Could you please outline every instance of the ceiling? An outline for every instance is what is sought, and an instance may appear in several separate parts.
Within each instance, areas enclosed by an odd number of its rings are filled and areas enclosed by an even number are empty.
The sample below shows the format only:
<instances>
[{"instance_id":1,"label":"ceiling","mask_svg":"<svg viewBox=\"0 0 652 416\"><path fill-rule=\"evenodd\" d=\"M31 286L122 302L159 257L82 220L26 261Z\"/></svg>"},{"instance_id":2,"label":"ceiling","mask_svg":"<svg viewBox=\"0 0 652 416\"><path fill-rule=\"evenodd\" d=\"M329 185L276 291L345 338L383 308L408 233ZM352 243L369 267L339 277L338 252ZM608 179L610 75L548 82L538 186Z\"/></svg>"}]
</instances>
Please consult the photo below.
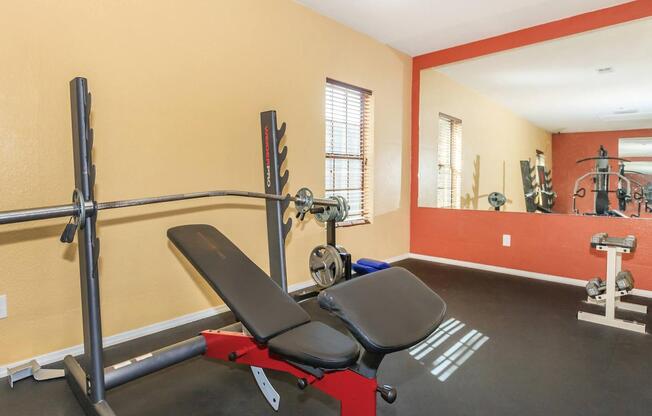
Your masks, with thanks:
<instances>
[{"instance_id":1,"label":"ceiling","mask_svg":"<svg viewBox=\"0 0 652 416\"><path fill-rule=\"evenodd\" d=\"M611 131L652 127L652 17L556 40L546 42L431 69L444 73L458 82L486 96L550 132Z\"/></svg>"},{"instance_id":2,"label":"ceiling","mask_svg":"<svg viewBox=\"0 0 652 416\"><path fill-rule=\"evenodd\" d=\"M622 0L451 0L294 0L309 8L407 54L414 56L510 32L544 23L627 2Z\"/></svg>"}]
</instances>

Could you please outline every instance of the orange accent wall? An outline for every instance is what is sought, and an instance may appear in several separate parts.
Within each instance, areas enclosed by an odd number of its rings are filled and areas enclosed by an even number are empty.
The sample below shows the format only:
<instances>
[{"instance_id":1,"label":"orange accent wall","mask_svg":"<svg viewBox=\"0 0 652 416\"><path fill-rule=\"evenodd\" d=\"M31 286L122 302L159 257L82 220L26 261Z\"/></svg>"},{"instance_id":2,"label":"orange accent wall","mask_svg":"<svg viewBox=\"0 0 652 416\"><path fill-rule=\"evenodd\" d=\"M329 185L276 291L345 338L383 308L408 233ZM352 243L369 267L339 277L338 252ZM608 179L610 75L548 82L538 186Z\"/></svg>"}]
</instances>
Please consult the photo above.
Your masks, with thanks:
<instances>
[{"instance_id":1,"label":"orange accent wall","mask_svg":"<svg viewBox=\"0 0 652 416\"><path fill-rule=\"evenodd\" d=\"M652 16L652 0L639 0L475 42L415 57L413 61L412 93L411 216L410 252L555 275L584 279L604 274L606 266L604 254L599 254L589 249L590 236L598 232L607 232L613 235L635 234L639 240L639 248L634 254L624 258L624 266L634 273L638 288L652 290L652 220L641 220L570 216L570 215L493 212L423 208L418 207L419 114L420 70L432 67L549 40L642 18ZM502 234L512 234L512 246L508 248L501 246Z\"/></svg>"},{"instance_id":2,"label":"orange accent wall","mask_svg":"<svg viewBox=\"0 0 652 416\"><path fill-rule=\"evenodd\" d=\"M572 213L572 202L571 197L576 179L594 168L594 163L588 162L577 164L577 160L589 157L596 156L600 145L604 145L610 157L618 157L618 144L619 138L636 137L652 137L652 129L592 132L552 134L553 187L559 196L555 204L555 211L565 213ZM593 195L588 191L586 197L577 199L577 206L580 212L586 212L593 211ZM619 164L615 161L611 161L612 170L617 171ZM618 205L615 196L610 196L614 208ZM584 180L583 185L589 191L590 182ZM628 215L636 211L628 210Z\"/></svg>"},{"instance_id":3,"label":"orange accent wall","mask_svg":"<svg viewBox=\"0 0 652 416\"><path fill-rule=\"evenodd\" d=\"M637 250L632 255L624 256L623 267L632 271L636 280L636 288L652 290L652 220L572 216L560 214L540 214L419 208L412 211L411 252L422 254L580 279L587 279L598 276L605 278L606 255L590 249L589 242L592 235L599 232L607 232L613 236L636 235L639 243ZM502 247L502 234L511 234L511 247Z\"/></svg>"}]
</instances>

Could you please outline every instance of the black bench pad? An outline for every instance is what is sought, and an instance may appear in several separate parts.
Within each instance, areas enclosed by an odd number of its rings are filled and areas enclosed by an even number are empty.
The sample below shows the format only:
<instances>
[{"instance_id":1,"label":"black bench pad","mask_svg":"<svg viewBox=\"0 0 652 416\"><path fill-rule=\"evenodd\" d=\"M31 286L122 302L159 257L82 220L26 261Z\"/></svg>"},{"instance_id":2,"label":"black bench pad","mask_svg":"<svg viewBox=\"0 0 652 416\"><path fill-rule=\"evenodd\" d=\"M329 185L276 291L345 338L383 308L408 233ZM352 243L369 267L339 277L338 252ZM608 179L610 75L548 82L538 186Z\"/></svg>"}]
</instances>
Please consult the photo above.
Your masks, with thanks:
<instances>
[{"instance_id":1,"label":"black bench pad","mask_svg":"<svg viewBox=\"0 0 652 416\"><path fill-rule=\"evenodd\" d=\"M288 360L318 368L331 369L345 368L355 363L359 355L359 345L347 336L318 321L313 321L283 333L271 339L268 343L268 347L271 352Z\"/></svg>"},{"instance_id":2,"label":"black bench pad","mask_svg":"<svg viewBox=\"0 0 652 416\"><path fill-rule=\"evenodd\" d=\"M365 349L371 352L385 354L406 349L420 342L436 330L443 320L446 310L446 304L437 294L406 269L395 267L349 280L321 292L318 298L320 306L338 316Z\"/></svg>"},{"instance_id":3,"label":"black bench pad","mask_svg":"<svg viewBox=\"0 0 652 416\"><path fill-rule=\"evenodd\" d=\"M274 336L310 321L310 316L261 269L224 235L210 225L199 224L175 227L168 230L167 235L173 243L201 274L258 342L264 343Z\"/></svg>"}]
</instances>

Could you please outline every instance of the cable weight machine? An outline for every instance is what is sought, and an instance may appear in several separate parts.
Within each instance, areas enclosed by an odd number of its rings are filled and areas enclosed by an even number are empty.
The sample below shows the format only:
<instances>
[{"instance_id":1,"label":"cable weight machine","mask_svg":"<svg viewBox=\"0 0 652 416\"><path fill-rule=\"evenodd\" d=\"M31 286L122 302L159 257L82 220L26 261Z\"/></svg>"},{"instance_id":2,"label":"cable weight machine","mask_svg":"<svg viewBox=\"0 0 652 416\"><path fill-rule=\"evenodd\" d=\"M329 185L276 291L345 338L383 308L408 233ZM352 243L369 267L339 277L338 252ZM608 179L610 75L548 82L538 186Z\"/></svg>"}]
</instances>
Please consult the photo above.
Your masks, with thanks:
<instances>
[{"instance_id":1,"label":"cable weight machine","mask_svg":"<svg viewBox=\"0 0 652 416\"><path fill-rule=\"evenodd\" d=\"M610 157L606 149L601 144L597 156L581 159L576 162L578 164L590 161L595 161L593 169L576 179L573 190L572 197L572 212L580 215L580 211L577 207L577 199L586 197L587 192L586 188L581 187L581 182L590 177L592 183L593 189L590 190L594 195L593 207L595 211L583 214L588 215L619 217L628 217L625 213L628 203L632 201L632 187L630 179L626 176L623 167L617 171L613 171L609 161L616 161L621 164L630 161L628 160L616 157ZM618 201L618 209L612 208L609 193L614 193ZM610 178L615 178L617 181L616 189L611 189L610 184Z\"/></svg>"}]
</instances>

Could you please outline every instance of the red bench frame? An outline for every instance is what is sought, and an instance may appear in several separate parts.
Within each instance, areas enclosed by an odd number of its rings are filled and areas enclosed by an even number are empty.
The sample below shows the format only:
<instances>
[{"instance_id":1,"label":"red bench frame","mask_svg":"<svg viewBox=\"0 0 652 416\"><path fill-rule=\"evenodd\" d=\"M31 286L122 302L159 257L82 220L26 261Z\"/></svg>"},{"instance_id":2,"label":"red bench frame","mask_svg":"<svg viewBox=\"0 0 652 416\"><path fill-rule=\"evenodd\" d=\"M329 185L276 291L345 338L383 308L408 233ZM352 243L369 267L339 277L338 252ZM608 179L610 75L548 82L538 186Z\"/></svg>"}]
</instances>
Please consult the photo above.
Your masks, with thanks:
<instances>
[{"instance_id":1,"label":"red bench frame","mask_svg":"<svg viewBox=\"0 0 652 416\"><path fill-rule=\"evenodd\" d=\"M376 416L376 405L377 381L363 376L350 369L345 369L326 372L321 379L298 368L283 360L272 355L267 347L259 344L250 336L240 333L216 330L206 330L201 335L205 338L207 347L204 355L214 359L233 362L288 373L300 379L305 379L309 384L341 402L341 416Z\"/></svg>"}]
</instances>

